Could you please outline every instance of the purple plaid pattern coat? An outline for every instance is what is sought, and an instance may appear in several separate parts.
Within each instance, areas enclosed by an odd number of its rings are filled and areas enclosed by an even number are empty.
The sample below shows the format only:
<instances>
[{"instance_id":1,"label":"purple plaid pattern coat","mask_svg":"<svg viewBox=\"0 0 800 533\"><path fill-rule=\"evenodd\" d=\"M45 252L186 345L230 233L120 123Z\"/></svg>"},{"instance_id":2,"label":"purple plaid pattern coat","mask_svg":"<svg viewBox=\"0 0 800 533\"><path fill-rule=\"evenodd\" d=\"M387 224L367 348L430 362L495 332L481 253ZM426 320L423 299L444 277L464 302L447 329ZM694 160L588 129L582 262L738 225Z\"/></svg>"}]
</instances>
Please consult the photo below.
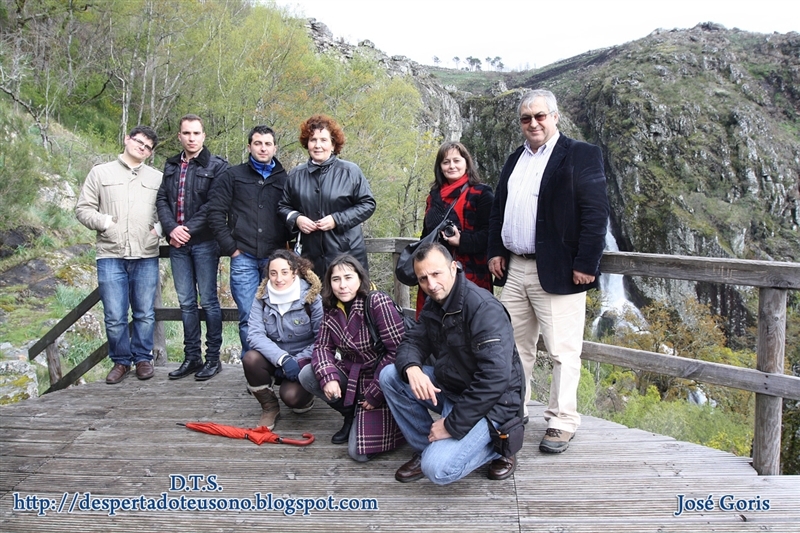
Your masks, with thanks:
<instances>
[{"instance_id":1,"label":"purple plaid pattern coat","mask_svg":"<svg viewBox=\"0 0 800 533\"><path fill-rule=\"evenodd\" d=\"M382 369L395 362L397 348L405 333L403 322L390 298L382 293L375 293L372 299L373 303L372 315L387 351L386 355L380 359L371 342L364 314L365 297L358 296L353 302L349 316L345 315L344 309L340 307L326 309L312 355L313 370L321 388L330 381L338 379L338 369L348 376L348 386L344 394L344 406L354 405L362 398L377 408L369 411L356 407L355 423L357 428L358 454L370 454L393 450L405 441L384 399L384 395L380 388L378 378ZM337 350L341 357L337 359Z\"/></svg>"}]
</instances>

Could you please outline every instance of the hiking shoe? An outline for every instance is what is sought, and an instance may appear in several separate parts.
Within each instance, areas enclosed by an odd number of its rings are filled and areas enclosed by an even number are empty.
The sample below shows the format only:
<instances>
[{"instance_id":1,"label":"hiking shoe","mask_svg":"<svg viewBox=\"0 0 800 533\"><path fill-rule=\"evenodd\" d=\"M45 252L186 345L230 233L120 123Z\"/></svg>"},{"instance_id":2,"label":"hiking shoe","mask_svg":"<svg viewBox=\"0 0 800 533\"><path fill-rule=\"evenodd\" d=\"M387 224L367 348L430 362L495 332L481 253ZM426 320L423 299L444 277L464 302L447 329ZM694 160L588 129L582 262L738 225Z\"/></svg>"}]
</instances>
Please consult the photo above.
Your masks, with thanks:
<instances>
[{"instance_id":1,"label":"hiking shoe","mask_svg":"<svg viewBox=\"0 0 800 533\"><path fill-rule=\"evenodd\" d=\"M539 446L541 452L554 454L563 452L567 450L570 442L574 436L574 432L565 431L553 428L548 428Z\"/></svg>"}]
</instances>

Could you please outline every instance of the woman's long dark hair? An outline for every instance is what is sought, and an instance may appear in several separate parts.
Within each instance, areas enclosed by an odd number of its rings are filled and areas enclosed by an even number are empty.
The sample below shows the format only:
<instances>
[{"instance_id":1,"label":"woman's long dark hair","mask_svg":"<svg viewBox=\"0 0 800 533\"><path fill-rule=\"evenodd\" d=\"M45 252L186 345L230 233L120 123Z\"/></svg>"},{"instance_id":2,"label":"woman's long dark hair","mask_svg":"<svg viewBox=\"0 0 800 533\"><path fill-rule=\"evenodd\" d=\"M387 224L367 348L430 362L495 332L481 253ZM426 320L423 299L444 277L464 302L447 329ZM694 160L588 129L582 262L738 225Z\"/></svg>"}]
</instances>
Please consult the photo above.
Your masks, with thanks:
<instances>
[{"instance_id":1,"label":"woman's long dark hair","mask_svg":"<svg viewBox=\"0 0 800 533\"><path fill-rule=\"evenodd\" d=\"M329 266L325 274L322 286L321 294L323 306L328 308L332 308L336 307L339 301L332 290L331 281L332 274L334 267L339 266L347 267L355 272L358 276L360 280L360 285L357 291L357 295L366 298L369 292L371 286L368 273L357 259L349 254L341 254L334 259Z\"/></svg>"},{"instance_id":2,"label":"woman's long dark hair","mask_svg":"<svg viewBox=\"0 0 800 533\"><path fill-rule=\"evenodd\" d=\"M474 163L470 153L462 143L453 141L447 141L442 144L439 149L435 160L434 169L435 180L431 187L434 189L440 188L448 182L444 176L441 169L441 164L448 152L454 149L458 151L461 156L465 159L467 165L466 172L468 179L468 184L472 186L482 182L481 181L477 168Z\"/></svg>"}]
</instances>

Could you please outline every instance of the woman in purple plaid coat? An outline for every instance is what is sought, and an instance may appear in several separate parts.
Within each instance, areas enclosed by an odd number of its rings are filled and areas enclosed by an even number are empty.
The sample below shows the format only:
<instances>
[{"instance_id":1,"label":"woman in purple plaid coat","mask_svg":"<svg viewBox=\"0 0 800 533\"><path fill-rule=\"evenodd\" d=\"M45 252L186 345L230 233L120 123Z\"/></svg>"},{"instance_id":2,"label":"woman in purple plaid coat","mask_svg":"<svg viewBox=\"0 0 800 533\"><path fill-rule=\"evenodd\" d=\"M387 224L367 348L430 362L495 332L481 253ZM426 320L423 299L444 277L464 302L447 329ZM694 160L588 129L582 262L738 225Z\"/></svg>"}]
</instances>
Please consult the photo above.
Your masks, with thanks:
<instances>
[{"instance_id":1,"label":"woman in purple plaid coat","mask_svg":"<svg viewBox=\"0 0 800 533\"><path fill-rule=\"evenodd\" d=\"M405 333L403 321L389 296L380 292L373 293L369 300L372 304L371 315L387 352L381 357L371 340L365 316L365 306L368 300L370 285L369 277L361 263L352 256L345 254L335 258L327 270L323 281L322 296L324 316L313 351L311 364L301 370L299 381L308 391L324 400L344 417L344 425L330 440L335 444L348 443L348 454L356 461L367 461L374 454L391 450L402 444L404 439L385 401L378 380L381 370L395 362L396 350Z\"/></svg>"}]
</instances>

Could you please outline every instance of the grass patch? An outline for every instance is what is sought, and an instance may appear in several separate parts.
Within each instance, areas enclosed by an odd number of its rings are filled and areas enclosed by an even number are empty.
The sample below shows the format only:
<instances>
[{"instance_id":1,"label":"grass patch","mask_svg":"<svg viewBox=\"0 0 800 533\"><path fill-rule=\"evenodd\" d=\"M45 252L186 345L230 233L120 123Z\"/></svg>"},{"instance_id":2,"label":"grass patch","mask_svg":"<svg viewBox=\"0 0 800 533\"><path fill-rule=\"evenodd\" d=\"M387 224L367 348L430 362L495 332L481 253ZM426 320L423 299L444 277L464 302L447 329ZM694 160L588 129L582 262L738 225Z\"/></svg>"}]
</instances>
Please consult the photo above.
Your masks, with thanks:
<instances>
[{"instance_id":1,"label":"grass patch","mask_svg":"<svg viewBox=\"0 0 800 533\"><path fill-rule=\"evenodd\" d=\"M451 86L455 87L459 90L478 94L487 93L497 82L505 79L507 73L490 71L469 71L431 67L427 67L440 84L446 87Z\"/></svg>"}]
</instances>

